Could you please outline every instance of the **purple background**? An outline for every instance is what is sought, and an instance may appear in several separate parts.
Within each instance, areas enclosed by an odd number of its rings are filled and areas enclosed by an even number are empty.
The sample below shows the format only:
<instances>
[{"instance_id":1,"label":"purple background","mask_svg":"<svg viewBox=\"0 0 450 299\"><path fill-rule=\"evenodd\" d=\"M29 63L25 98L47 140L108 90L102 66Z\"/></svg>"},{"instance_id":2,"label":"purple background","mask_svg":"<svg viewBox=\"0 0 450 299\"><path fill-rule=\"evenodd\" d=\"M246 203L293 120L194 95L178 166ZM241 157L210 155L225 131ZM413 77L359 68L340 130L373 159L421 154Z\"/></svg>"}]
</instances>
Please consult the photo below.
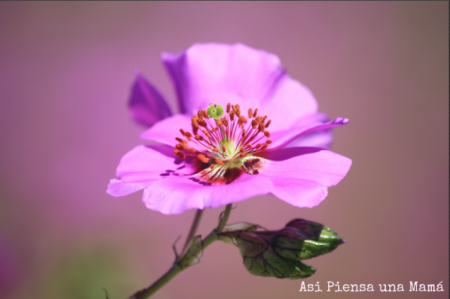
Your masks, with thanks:
<instances>
[{"instance_id":1,"label":"purple background","mask_svg":"<svg viewBox=\"0 0 450 299\"><path fill-rule=\"evenodd\" d=\"M139 193L122 198L112 198L105 193L106 186L123 154L143 141L138 138L143 129L132 122L126 106L136 66L162 91L175 107L175 93L159 59L160 52L178 52L197 42L242 43L277 54L292 76L310 88L319 102L320 112L352 119L348 126L336 129L332 150L353 159L353 165L348 175L338 186L331 188L327 199L319 206L312 209L295 208L272 196L260 196L240 203L231 215L230 222L246 221L260 224L270 229L280 228L292 218L300 217L325 223L348 241L333 253L305 262L316 267L318 272L305 283L320 283L323 293L298 293L302 281L255 277L246 272L237 248L218 242L209 247L198 265L183 272L158 293L157 298L341 298L448 298L448 161L448 80L448 2L383 2L239 2L61 3L0 2L0 298L104 298L102 287L108 288L111 299L124 298L158 278L173 262L172 244L179 235L186 235L194 214L193 209L177 216L168 216L146 209ZM326 282L375 284L374 293L344 293L326 292ZM409 281L437 284L443 280L445 293L409 293ZM198 233L205 235L215 226L221 209L205 210ZM404 284L406 291L402 293L379 293L378 284Z\"/></svg>"}]
</instances>

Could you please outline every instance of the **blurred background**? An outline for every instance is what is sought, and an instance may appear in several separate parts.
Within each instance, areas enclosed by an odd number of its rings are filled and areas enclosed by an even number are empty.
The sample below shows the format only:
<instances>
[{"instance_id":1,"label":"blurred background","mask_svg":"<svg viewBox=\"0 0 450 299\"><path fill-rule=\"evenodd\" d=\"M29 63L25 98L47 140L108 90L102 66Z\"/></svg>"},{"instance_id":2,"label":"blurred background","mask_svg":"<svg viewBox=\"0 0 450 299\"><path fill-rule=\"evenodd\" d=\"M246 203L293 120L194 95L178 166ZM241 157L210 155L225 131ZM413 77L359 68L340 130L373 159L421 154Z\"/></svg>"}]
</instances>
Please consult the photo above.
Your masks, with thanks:
<instances>
[{"instance_id":1,"label":"blurred background","mask_svg":"<svg viewBox=\"0 0 450 299\"><path fill-rule=\"evenodd\" d=\"M347 177L337 186L330 189L328 198L312 210L295 208L270 195L252 198L239 204L230 217L230 223L244 221L260 224L270 229L282 228L290 219L301 217L328 225L348 241L333 253L307 261L318 270L306 283L320 283L323 293L299 293L301 281L256 277L247 273L237 248L217 241L207 249L199 264L181 273L153 297L162 299L177 298L361 298L448 298L449 198L448 114L449 110L449 37L448 2L351 2L68 2L0 2L0 299L44 298L87 299L105 298L104 287L112 299L124 298L151 283L169 268L174 258L171 246L178 236L186 236L195 212L191 210L179 215L168 216L146 209L141 200L141 192L121 198L113 198L104 192L123 153L144 142L138 138L144 128L133 123L126 107L136 67L169 99L175 112L175 92L159 58L162 51L177 53L197 42L241 43L277 54L291 76L310 88L318 101L320 111L351 119L350 125L335 130L332 150L352 159L353 165ZM374 284L374 293L346 293L326 292L327 281L351 284ZM205 236L215 226L221 209L205 210L198 232ZM409 293L409 281L427 284L443 283L445 293ZM380 293L378 284L403 284L406 292Z\"/></svg>"}]
</instances>

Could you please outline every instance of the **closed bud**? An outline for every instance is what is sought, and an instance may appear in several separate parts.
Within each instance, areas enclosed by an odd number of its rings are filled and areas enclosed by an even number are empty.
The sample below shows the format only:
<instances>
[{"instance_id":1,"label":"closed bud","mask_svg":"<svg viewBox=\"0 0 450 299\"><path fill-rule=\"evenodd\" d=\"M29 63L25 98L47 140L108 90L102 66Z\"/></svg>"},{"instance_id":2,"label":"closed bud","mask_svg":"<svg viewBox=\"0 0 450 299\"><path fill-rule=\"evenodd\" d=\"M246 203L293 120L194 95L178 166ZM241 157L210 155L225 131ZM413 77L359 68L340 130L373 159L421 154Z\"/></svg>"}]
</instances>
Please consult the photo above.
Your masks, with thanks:
<instances>
[{"instance_id":1,"label":"closed bud","mask_svg":"<svg viewBox=\"0 0 450 299\"><path fill-rule=\"evenodd\" d=\"M309 259L332 251L344 241L337 234L327 227L317 223L308 221L301 219L295 219L288 223L288 225L282 229L277 231L256 231L261 226L245 223L240 223L227 226L219 236L219 239L223 241L238 247L243 258L244 264L247 269L251 274L260 276L271 277L295 279L308 277L315 273L315 268L304 264L300 261Z\"/></svg>"},{"instance_id":2,"label":"closed bud","mask_svg":"<svg viewBox=\"0 0 450 299\"><path fill-rule=\"evenodd\" d=\"M332 230L328 227L318 223L301 219L295 219L286 224L286 227L292 227L297 229L303 233L308 239L312 241L316 241L322 243L326 243L330 245L328 252L330 252L345 242L342 238L337 235L337 233Z\"/></svg>"}]
</instances>

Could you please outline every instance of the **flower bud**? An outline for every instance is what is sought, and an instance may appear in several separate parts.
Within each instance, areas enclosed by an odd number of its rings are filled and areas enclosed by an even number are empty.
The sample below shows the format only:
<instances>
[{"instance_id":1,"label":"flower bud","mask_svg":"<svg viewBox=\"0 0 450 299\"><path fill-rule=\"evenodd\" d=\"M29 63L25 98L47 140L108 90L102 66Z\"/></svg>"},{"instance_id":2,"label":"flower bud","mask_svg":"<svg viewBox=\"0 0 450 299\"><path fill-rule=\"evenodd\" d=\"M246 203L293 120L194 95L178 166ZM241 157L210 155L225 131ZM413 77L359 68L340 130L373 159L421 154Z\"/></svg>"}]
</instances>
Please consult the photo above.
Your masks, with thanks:
<instances>
[{"instance_id":1,"label":"flower bud","mask_svg":"<svg viewBox=\"0 0 450 299\"><path fill-rule=\"evenodd\" d=\"M326 243L330 245L327 252L330 252L336 248L340 245L345 242L342 238L337 235L337 233L330 229L330 228L318 223L301 219L295 219L286 224L286 227L292 227L297 229L303 233L306 237L312 241L318 241L316 242Z\"/></svg>"},{"instance_id":2,"label":"flower bud","mask_svg":"<svg viewBox=\"0 0 450 299\"><path fill-rule=\"evenodd\" d=\"M257 231L260 226L247 223L240 223L227 226L219 236L220 240L238 247L243 258L244 264L247 269L251 274L260 276L271 277L295 279L308 277L315 273L316 268L303 264L301 261L330 252L344 241L337 234L327 227L317 223L311 222L301 219L295 219L288 223L288 225L282 229L277 231Z\"/></svg>"}]
</instances>

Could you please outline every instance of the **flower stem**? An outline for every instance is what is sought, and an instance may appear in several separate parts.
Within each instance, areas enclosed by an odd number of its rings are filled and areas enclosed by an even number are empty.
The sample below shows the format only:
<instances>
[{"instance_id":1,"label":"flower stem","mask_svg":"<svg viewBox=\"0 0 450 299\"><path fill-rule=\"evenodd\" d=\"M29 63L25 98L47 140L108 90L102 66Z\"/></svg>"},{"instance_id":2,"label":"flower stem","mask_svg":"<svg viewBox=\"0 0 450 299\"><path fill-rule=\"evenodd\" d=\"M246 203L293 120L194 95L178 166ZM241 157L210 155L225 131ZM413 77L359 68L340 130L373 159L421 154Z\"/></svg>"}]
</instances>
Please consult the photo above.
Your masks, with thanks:
<instances>
[{"instance_id":1,"label":"flower stem","mask_svg":"<svg viewBox=\"0 0 450 299\"><path fill-rule=\"evenodd\" d=\"M195 216L191 227L189 233L182 251L180 256L181 258L187 249L187 245L188 247L189 243L194 236L198 227L203 211L202 209L197 209L196 214Z\"/></svg>"},{"instance_id":2,"label":"flower stem","mask_svg":"<svg viewBox=\"0 0 450 299\"><path fill-rule=\"evenodd\" d=\"M155 293L162 287L178 274L182 271L182 270L178 264L178 260L176 260L172 266L167 272L151 285L147 288L139 291L127 299L146 299ZM202 242L203 250L212 243L218 239L218 235L223 229L226 224L230 214L232 206L231 204L227 205L222 217L217 228L212 231ZM197 210L197 212L192 225L186 244L191 240L194 235L202 214L202 210ZM186 250L187 245L185 245L183 252ZM184 255L182 254L181 257Z\"/></svg>"},{"instance_id":3,"label":"flower stem","mask_svg":"<svg viewBox=\"0 0 450 299\"><path fill-rule=\"evenodd\" d=\"M127 299L143 299L148 298L158 291L161 288L168 282L183 270L177 265L179 264L175 263L174 263L170 269L167 272L151 285L147 288L140 291L139 291Z\"/></svg>"},{"instance_id":4,"label":"flower stem","mask_svg":"<svg viewBox=\"0 0 450 299\"><path fill-rule=\"evenodd\" d=\"M232 204L229 204L227 205L222 218L218 225L217 232L218 233L222 232L223 229L226 224L230 214L232 208Z\"/></svg>"}]
</instances>

